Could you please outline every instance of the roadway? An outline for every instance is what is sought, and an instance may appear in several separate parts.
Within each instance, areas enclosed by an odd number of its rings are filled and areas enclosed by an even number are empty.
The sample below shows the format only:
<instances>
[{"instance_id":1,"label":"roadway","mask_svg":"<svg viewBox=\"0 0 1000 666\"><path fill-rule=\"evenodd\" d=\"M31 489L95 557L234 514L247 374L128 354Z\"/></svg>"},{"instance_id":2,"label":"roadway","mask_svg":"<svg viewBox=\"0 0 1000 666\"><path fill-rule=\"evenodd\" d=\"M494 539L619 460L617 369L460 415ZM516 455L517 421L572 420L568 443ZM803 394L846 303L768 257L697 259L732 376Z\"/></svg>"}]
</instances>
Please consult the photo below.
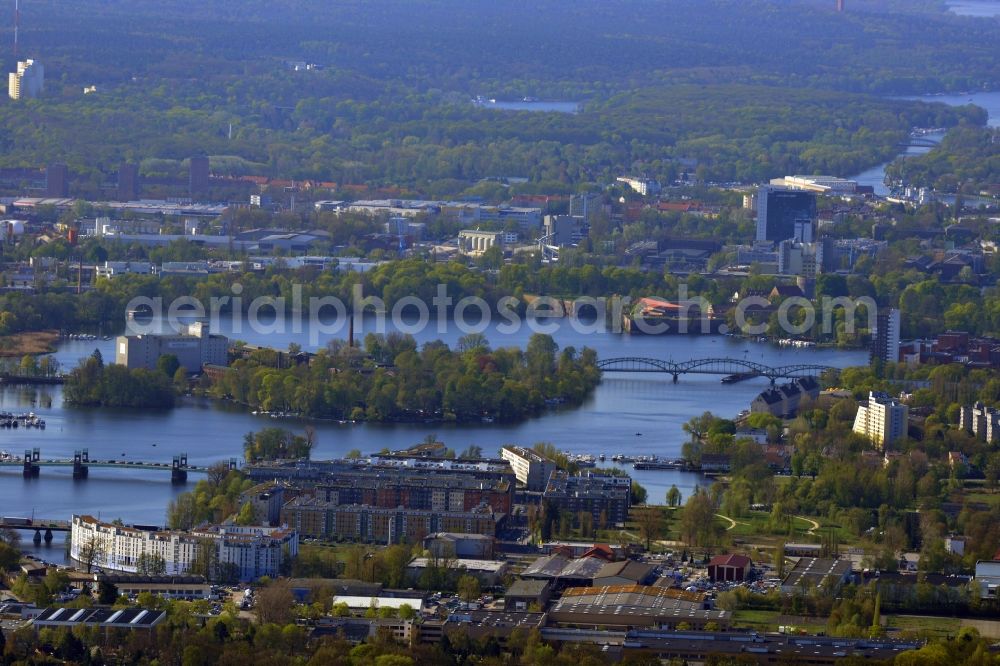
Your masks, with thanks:
<instances>
[{"instance_id":1,"label":"roadway","mask_svg":"<svg viewBox=\"0 0 1000 666\"><path fill-rule=\"evenodd\" d=\"M90 461L79 463L83 467L93 468L107 468L134 469L158 471L169 471L173 469L171 463L123 462L102 462ZM32 461L32 465L40 467L66 467L73 468L77 463L71 460L44 460ZM0 467L12 467L23 468L24 464L22 459L0 461ZM179 468L189 472L198 473L207 473L208 469L204 467L194 466L187 466Z\"/></svg>"}]
</instances>

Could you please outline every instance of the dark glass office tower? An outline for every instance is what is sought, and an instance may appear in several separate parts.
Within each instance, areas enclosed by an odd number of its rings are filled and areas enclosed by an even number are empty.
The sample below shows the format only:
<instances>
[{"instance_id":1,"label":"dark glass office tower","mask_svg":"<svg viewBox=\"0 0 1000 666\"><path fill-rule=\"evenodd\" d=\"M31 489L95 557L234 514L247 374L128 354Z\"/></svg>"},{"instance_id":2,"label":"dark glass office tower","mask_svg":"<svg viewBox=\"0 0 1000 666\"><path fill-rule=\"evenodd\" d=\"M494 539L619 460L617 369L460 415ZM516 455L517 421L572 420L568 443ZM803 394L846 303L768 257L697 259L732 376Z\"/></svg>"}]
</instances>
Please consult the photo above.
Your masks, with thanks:
<instances>
[{"instance_id":1,"label":"dark glass office tower","mask_svg":"<svg viewBox=\"0 0 1000 666\"><path fill-rule=\"evenodd\" d=\"M769 185L759 187L757 198L758 211L756 240L778 242L795 237L795 222L801 220L815 221L817 214L815 193L806 191L792 190Z\"/></svg>"}]
</instances>

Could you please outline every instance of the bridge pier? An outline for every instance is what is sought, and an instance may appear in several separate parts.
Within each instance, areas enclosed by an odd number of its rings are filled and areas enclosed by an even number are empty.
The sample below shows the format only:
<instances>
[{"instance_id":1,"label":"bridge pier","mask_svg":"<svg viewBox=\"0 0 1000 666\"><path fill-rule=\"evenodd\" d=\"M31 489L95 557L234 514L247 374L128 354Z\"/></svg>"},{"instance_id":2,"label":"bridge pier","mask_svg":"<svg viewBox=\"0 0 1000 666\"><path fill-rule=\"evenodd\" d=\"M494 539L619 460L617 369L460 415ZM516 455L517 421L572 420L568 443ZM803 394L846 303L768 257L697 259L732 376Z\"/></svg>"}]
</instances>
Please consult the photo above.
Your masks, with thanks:
<instances>
[{"instance_id":1,"label":"bridge pier","mask_svg":"<svg viewBox=\"0 0 1000 666\"><path fill-rule=\"evenodd\" d=\"M35 532L33 539L33 543L37 545L41 543L42 539L42 535L41 534L40 529L36 529Z\"/></svg>"},{"instance_id":2,"label":"bridge pier","mask_svg":"<svg viewBox=\"0 0 1000 666\"><path fill-rule=\"evenodd\" d=\"M89 474L89 467L85 464L88 461L89 455L85 449L83 452L77 450L74 454L73 465L73 480L83 480L87 478Z\"/></svg>"},{"instance_id":3,"label":"bridge pier","mask_svg":"<svg viewBox=\"0 0 1000 666\"><path fill-rule=\"evenodd\" d=\"M186 469L188 465L187 454L185 453L178 456L174 456L171 471L171 483L179 485L187 482L187 471Z\"/></svg>"},{"instance_id":4,"label":"bridge pier","mask_svg":"<svg viewBox=\"0 0 1000 666\"><path fill-rule=\"evenodd\" d=\"M44 542L48 544L52 542L54 537L52 531L52 530L47 528L45 531L44 538Z\"/></svg>"},{"instance_id":5,"label":"bridge pier","mask_svg":"<svg viewBox=\"0 0 1000 666\"><path fill-rule=\"evenodd\" d=\"M40 467L37 463L40 459L40 452L38 448L31 450L25 450L22 473L24 478L34 478L39 476L40 472Z\"/></svg>"},{"instance_id":6,"label":"bridge pier","mask_svg":"<svg viewBox=\"0 0 1000 666\"><path fill-rule=\"evenodd\" d=\"M672 380L674 384L678 383L679 379L679 374L677 373L673 373L672 376Z\"/></svg>"}]
</instances>

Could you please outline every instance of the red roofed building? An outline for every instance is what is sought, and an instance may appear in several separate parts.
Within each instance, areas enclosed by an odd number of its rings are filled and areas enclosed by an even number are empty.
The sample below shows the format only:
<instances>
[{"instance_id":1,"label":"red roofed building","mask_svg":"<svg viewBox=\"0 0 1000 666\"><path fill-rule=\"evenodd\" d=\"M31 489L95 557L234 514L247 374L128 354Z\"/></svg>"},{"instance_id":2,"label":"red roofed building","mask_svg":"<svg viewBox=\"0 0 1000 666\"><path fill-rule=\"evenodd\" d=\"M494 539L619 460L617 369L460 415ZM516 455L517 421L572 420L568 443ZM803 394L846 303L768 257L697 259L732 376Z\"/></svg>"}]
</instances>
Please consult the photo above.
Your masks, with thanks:
<instances>
[{"instance_id":1,"label":"red roofed building","mask_svg":"<svg viewBox=\"0 0 1000 666\"><path fill-rule=\"evenodd\" d=\"M722 555L714 557L708 564L708 571L709 577L712 582L724 581L741 581L745 580L752 564L751 558L743 555L729 554L731 555Z\"/></svg>"},{"instance_id":2,"label":"red roofed building","mask_svg":"<svg viewBox=\"0 0 1000 666\"><path fill-rule=\"evenodd\" d=\"M697 210L701 205L696 202L687 201L681 202L659 201L656 205L656 209L660 212L689 212L693 210Z\"/></svg>"},{"instance_id":3,"label":"red roofed building","mask_svg":"<svg viewBox=\"0 0 1000 666\"><path fill-rule=\"evenodd\" d=\"M608 562L613 562L617 560L614 552L610 545L606 544L596 544L584 553L581 557L593 557L602 559Z\"/></svg>"},{"instance_id":4,"label":"red roofed building","mask_svg":"<svg viewBox=\"0 0 1000 666\"><path fill-rule=\"evenodd\" d=\"M640 299L638 303L641 309L638 314L645 317L660 317L678 314L682 306L676 303L656 298L645 297Z\"/></svg>"}]
</instances>

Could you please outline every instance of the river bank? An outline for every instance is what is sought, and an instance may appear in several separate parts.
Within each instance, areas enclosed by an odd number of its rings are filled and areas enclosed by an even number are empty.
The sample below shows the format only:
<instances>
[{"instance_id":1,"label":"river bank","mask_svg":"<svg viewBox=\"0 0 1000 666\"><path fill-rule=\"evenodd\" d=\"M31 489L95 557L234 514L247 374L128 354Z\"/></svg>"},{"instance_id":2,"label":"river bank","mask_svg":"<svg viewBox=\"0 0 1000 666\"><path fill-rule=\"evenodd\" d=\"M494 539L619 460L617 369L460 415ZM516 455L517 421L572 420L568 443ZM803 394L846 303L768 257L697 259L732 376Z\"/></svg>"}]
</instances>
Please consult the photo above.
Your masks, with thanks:
<instances>
[{"instance_id":1,"label":"river bank","mask_svg":"<svg viewBox=\"0 0 1000 666\"><path fill-rule=\"evenodd\" d=\"M18 358L28 355L34 356L53 353L56 348L56 344L60 339L59 331L49 330L16 333L0 337L0 358Z\"/></svg>"},{"instance_id":2,"label":"river bank","mask_svg":"<svg viewBox=\"0 0 1000 666\"><path fill-rule=\"evenodd\" d=\"M985 109L988 114L987 126L1000 128L1000 91L994 92L973 92L966 94L933 94L902 97L902 99L932 103L942 103L951 106L963 106L967 104L974 104ZM877 196L885 197L891 193L889 187L885 184L886 168L896 159L925 154L933 148L927 145L912 145L906 147L894 160L881 164L849 177L862 186L871 186ZM922 135L921 138L938 144L944 137L944 132L935 132Z\"/></svg>"},{"instance_id":3,"label":"river bank","mask_svg":"<svg viewBox=\"0 0 1000 666\"><path fill-rule=\"evenodd\" d=\"M611 459L616 453L672 459L681 458L684 422L708 409L724 417L736 417L769 382L765 377L724 385L717 376L685 375L675 384L669 374L632 374L607 372L591 396L576 410L551 410L520 423L358 423L304 420L292 417L276 419L234 405L192 396L182 398L175 409L160 411L71 407L63 403L61 386L0 386L0 411L34 412L47 421L46 431L10 433L1 447L19 455L26 448L40 447L42 459L72 457L74 451L88 447L91 458L169 462L174 455L188 453L191 464L203 465L243 455L243 435L276 424L300 433L308 424L316 429L315 459L338 458L355 449L366 453L407 448L432 435L454 450L480 445L486 455L496 455L502 445L548 442L567 452ZM46 468L38 479L22 479L19 470L0 470L0 504L8 514L62 518L82 512L146 524L163 524L166 504L186 487L172 486L164 476L137 470L94 470L86 481L73 481L70 470ZM736 358L774 367L807 363L843 367L866 364L865 352L777 346L723 336L632 336L584 333L563 325L553 335L561 348L592 346L601 358L626 357L657 358L679 362L703 358ZM679 470L637 470L625 465L623 469L648 490L651 503L664 503L667 490L675 484L686 498L696 487L712 483L700 474ZM97 349L107 358L113 358L114 341L63 340L55 354L65 368ZM483 332L492 346L526 346L531 331L501 333L495 324ZM417 335L419 344L440 338L453 346L464 333L452 325L441 335L429 333ZM279 347L308 340L308 331L258 340ZM227 321L221 328L230 329L236 324Z\"/></svg>"}]
</instances>

